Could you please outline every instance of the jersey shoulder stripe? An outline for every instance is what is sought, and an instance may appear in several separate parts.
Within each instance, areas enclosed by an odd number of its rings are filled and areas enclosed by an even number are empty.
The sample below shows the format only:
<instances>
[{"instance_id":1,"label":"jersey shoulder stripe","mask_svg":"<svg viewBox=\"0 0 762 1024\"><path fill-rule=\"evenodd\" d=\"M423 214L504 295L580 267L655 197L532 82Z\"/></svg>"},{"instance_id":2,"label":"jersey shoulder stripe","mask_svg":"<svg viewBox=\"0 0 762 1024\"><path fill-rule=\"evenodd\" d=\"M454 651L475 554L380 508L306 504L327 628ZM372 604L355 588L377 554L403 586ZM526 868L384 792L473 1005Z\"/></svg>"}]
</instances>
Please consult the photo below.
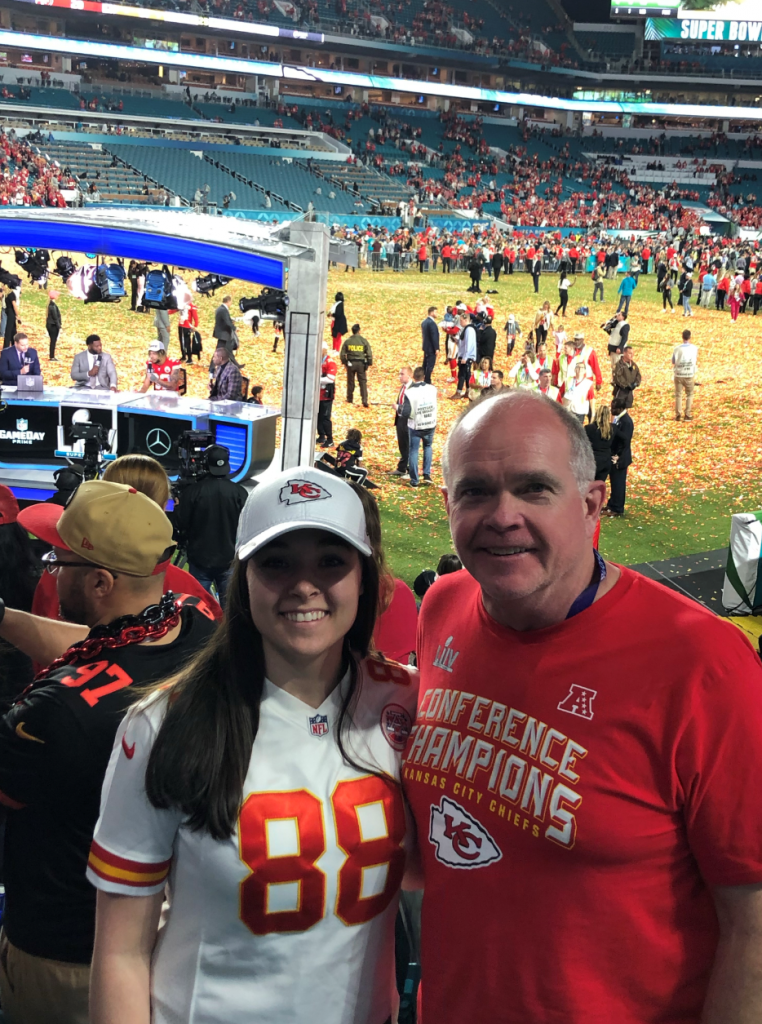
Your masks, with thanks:
<instances>
[{"instance_id":1,"label":"jersey shoulder stripe","mask_svg":"<svg viewBox=\"0 0 762 1024\"><path fill-rule=\"evenodd\" d=\"M363 663L368 677L371 681L382 683L391 683L403 686L409 686L417 681L417 670L409 666L405 666L397 662L370 655Z\"/></svg>"},{"instance_id":2,"label":"jersey shoulder stripe","mask_svg":"<svg viewBox=\"0 0 762 1024\"><path fill-rule=\"evenodd\" d=\"M92 844L88 861L88 869L101 878L112 883L139 888L158 885L167 879L172 862L171 858L162 862L149 863L131 860L113 854L94 840Z\"/></svg>"}]
</instances>

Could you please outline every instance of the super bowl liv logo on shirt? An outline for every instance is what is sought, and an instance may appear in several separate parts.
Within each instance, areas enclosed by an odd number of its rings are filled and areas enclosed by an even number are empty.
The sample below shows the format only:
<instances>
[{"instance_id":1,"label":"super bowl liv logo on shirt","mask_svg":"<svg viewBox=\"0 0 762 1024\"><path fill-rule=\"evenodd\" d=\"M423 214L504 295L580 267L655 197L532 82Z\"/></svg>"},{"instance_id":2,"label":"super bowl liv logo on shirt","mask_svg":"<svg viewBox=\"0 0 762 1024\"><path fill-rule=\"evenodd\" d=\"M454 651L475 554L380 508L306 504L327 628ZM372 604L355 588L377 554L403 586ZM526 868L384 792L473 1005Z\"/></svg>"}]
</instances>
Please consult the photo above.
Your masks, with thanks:
<instances>
[{"instance_id":1,"label":"super bowl liv logo on shirt","mask_svg":"<svg viewBox=\"0 0 762 1024\"><path fill-rule=\"evenodd\" d=\"M453 636L449 636L443 645L438 646L435 658L433 662L433 666L442 669L447 672L452 673L455 661L459 655L459 652L449 648L453 640Z\"/></svg>"}]
</instances>

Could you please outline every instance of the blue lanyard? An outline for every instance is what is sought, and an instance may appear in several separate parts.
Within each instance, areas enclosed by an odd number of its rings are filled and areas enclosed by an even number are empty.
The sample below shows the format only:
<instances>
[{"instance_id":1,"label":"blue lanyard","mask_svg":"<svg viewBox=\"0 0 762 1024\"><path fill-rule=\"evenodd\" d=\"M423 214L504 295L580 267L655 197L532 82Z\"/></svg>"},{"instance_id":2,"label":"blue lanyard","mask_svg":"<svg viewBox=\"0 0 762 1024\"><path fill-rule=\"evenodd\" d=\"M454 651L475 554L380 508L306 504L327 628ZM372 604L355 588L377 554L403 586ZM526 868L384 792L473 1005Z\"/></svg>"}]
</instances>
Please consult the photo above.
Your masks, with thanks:
<instances>
[{"instance_id":1,"label":"blue lanyard","mask_svg":"<svg viewBox=\"0 0 762 1024\"><path fill-rule=\"evenodd\" d=\"M594 601L601 582L606 578L607 572L605 561L596 548L594 553L596 564L592 581L574 601L566 617L568 619L572 618L592 605Z\"/></svg>"}]
</instances>

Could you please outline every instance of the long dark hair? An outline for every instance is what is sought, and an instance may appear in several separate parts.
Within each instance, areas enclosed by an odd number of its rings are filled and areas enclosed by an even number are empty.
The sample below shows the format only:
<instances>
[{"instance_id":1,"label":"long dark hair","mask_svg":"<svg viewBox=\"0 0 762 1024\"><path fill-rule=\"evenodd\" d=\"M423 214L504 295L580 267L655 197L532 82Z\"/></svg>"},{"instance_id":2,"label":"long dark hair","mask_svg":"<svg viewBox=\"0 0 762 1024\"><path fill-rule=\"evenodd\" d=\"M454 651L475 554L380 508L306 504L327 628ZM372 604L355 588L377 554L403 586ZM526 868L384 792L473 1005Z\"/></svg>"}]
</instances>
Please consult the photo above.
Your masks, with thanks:
<instances>
[{"instance_id":1,"label":"long dark hair","mask_svg":"<svg viewBox=\"0 0 762 1024\"><path fill-rule=\"evenodd\" d=\"M35 589L41 574L42 566L37 557L32 543L26 531L17 522L0 525L0 596L8 607L25 611L31 611Z\"/></svg>"},{"instance_id":2,"label":"long dark hair","mask_svg":"<svg viewBox=\"0 0 762 1024\"><path fill-rule=\"evenodd\" d=\"M215 839L227 839L235 829L243 795L243 787L259 725L259 708L264 687L265 665L262 637L251 619L246 565L235 560L228 595L226 616L205 648L174 677L153 690L168 692L167 710L150 755L146 772L146 791L151 804L162 809L177 807L187 816L186 823L191 830L208 832ZM368 656L379 604L379 569L375 557L362 557L362 588L356 618L345 639L345 667L350 671L350 683L342 704L337 727L337 742L344 761L353 767L375 773L372 768L356 764L346 749L346 738L359 688L358 660Z\"/></svg>"}]
</instances>

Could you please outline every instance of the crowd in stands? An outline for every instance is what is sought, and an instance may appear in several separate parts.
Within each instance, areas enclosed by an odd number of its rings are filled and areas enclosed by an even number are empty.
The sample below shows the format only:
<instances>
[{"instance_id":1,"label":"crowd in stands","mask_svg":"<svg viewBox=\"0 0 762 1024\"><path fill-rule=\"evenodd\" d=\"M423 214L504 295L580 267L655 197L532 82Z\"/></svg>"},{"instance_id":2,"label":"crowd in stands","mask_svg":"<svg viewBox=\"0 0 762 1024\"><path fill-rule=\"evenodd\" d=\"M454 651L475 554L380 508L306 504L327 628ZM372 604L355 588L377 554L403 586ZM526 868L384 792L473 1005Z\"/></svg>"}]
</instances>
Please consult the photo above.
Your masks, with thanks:
<instances>
[{"instance_id":1,"label":"crowd in stands","mask_svg":"<svg viewBox=\"0 0 762 1024\"><path fill-rule=\"evenodd\" d=\"M34 151L29 143L17 137L12 129L7 133L0 129L0 205L11 205L65 207L66 203L59 189L76 187L73 179L64 175L63 170Z\"/></svg>"}]
</instances>

